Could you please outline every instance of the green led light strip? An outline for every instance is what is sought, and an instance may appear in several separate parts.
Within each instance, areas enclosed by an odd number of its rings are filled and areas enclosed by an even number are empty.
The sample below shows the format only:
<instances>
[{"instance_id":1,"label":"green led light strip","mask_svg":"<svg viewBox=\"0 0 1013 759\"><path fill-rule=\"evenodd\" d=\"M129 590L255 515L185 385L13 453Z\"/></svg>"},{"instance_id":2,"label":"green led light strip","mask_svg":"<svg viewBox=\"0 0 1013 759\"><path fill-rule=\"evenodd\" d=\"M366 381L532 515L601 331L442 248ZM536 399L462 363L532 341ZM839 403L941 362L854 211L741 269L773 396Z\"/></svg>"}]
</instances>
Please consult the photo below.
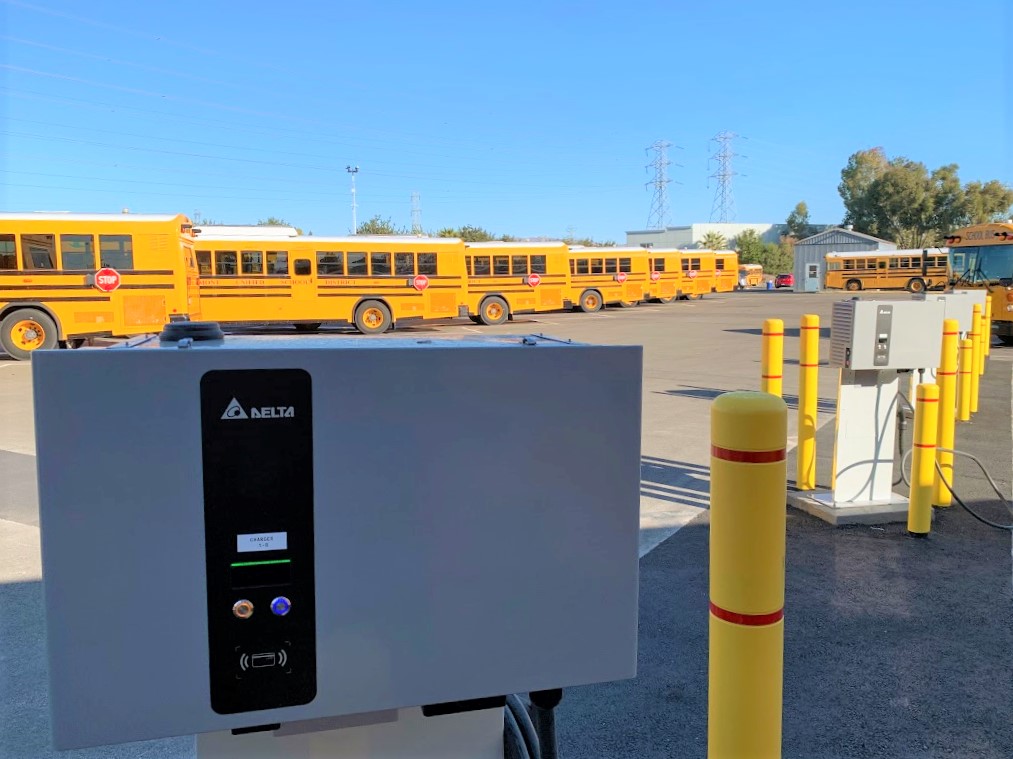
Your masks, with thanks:
<instances>
[{"instance_id":1,"label":"green led light strip","mask_svg":"<svg viewBox=\"0 0 1013 759\"><path fill-rule=\"evenodd\" d=\"M263 565L282 564L291 563L291 559L277 559L275 560L249 561L245 562L236 562L231 564L232 568L238 567Z\"/></svg>"}]
</instances>

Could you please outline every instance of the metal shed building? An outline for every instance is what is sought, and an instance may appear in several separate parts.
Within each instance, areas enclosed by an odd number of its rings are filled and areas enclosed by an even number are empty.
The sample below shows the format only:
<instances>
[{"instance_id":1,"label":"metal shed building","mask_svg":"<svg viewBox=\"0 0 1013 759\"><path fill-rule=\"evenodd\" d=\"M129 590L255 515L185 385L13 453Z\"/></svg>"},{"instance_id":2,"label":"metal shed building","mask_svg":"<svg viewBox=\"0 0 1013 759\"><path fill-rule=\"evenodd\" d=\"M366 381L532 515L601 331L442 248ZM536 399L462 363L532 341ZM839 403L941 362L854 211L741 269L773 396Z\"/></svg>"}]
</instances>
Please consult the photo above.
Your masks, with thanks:
<instances>
[{"instance_id":1,"label":"metal shed building","mask_svg":"<svg viewBox=\"0 0 1013 759\"><path fill-rule=\"evenodd\" d=\"M826 266L825 257L827 253L836 252L895 250L897 247L895 243L842 227L833 227L796 242L794 248L794 262L793 271L795 283L794 288L795 292L814 292L822 290L825 280Z\"/></svg>"}]
</instances>

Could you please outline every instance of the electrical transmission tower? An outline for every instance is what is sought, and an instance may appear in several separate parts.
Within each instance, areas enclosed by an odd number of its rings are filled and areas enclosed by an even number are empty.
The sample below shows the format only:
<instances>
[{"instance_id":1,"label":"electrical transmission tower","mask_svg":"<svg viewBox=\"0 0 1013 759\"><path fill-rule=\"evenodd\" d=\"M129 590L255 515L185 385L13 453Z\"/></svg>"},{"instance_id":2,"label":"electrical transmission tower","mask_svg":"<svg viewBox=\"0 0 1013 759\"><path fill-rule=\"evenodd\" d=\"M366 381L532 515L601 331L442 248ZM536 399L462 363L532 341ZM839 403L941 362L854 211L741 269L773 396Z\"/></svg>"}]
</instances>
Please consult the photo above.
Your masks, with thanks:
<instances>
[{"instance_id":1,"label":"electrical transmission tower","mask_svg":"<svg viewBox=\"0 0 1013 759\"><path fill-rule=\"evenodd\" d=\"M654 169L654 179L645 183L646 188L653 186L654 193L647 223L647 229L663 229L667 226L669 219L669 208L667 186L671 181L667 176L667 167L672 164L667 157L667 150L673 144L663 140L659 140L644 150L648 153L653 150L655 154L654 159L645 167L647 170Z\"/></svg>"},{"instance_id":2,"label":"electrical transmission tower","mask_svg":"<svg viewBox=\"0 0 1013 759\"><path fill-rule=\"evenodd\" d=\"M709 176L717 180L717 185L710 215L710 221L727 222L735 219L735 203L732 190L732 178L738 174L732 168L732 159L736 157L745 157L733 152L732 141L740 136L735 133L727 131L722 131L711 140L718 143L718 147L710 159L717 162L717 170Z\"/></svg>"},{"instance_id":3,"label":"electrical transmission tower","mask_svg":"<svg viewBox=\"0 0 1013 759\"><path fill-rule=\"evenodd\" d=\"M411 233L414 235L422 235L421 208L421 204L420 193L416 192L412 192L411 197Z\"/></svg>"}]
</instances>

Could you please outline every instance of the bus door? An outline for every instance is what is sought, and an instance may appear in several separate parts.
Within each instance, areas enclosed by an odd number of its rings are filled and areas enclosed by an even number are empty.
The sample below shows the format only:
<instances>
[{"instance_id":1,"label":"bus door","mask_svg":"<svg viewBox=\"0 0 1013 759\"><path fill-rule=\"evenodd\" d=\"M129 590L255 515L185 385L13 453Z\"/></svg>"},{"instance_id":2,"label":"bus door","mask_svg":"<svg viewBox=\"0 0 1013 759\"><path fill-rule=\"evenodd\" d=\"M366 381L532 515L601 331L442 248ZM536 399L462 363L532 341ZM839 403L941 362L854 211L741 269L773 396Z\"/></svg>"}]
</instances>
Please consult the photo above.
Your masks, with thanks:
<instances>
[{"instance_id":1,"label":"bus door","mask_svg":"<svg viewBox=\"0 0 1013 759\"><path fill-rule=\"evenodd\" d=\"M197 321L201 318L199 275L194 250L191 244L185 243L183 247L183 270L185 274L186 312L191 321Z\"/></svg>"}]
</instances>

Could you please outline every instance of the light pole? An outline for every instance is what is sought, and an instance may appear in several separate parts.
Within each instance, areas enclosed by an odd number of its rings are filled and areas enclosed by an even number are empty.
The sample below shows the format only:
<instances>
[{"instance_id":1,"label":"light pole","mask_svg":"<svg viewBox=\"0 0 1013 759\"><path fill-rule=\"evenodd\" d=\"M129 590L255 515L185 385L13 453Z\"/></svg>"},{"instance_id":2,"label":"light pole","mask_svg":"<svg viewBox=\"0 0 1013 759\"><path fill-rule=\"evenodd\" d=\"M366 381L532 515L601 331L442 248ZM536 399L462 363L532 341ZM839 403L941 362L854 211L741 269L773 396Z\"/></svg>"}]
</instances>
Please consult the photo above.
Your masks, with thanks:
<instances>
[{"instance_id":1,"label":"light pole","mask_svg":"<svg viewBox=\"0 0 1013 759\"><path fill-rule=\"evenodd\" d=\"M357 208L356 199L356 188L355 179L356 175L359 171L359 166L346 165L346 171L351 175L352 217L353 222L352 231L353 235L357 234L357 229L356 212Z\"/></svg>"}]
</instances>

